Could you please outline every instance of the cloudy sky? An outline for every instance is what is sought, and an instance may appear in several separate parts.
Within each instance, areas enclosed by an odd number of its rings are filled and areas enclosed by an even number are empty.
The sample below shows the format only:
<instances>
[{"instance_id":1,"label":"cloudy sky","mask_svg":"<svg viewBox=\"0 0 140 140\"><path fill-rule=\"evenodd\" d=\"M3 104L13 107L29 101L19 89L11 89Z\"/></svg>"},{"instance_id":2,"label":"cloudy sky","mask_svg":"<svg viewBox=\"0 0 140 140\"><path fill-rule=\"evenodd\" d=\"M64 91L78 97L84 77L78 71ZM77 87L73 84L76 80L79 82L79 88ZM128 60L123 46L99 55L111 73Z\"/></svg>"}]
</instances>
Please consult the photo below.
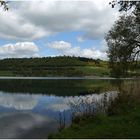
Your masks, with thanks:
<instances>
[{"instance_id":1,"label":"cloudy sky","mask_svg":"<svg viewBox=\"0 0 140 140\"><path fill-rule=\"evenodd\" d=\"M56 0L40 1L32 1L9 1L9 11L4 11L0 7L0 58L13 57L32 57L53 56L64 55L75 56L79 56L93 58L107 59L106 51L107 47L104 38L105 33L110 29L114 22L119 16L118 9L112 9L108 2L111 0L99 0L87 1L89 0L82 1L76 0L70 1L60 1Z\"/></svg>"}]
</instances>

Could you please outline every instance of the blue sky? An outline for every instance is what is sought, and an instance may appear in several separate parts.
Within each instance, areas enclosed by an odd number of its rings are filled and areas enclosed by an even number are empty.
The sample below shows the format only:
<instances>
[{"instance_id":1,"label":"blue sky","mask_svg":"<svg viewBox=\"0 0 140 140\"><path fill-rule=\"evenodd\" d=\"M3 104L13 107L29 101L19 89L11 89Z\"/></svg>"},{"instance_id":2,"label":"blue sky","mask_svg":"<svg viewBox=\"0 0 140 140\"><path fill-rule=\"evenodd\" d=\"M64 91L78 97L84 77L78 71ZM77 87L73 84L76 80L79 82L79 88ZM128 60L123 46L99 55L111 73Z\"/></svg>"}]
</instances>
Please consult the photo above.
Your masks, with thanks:
<instances>
[{"instance_id":1,"label":"blue sky","mask_svg":"<svg viewBox=\"0 0 140 140\"><path fill-rule=\"evenodd\" d=\"M63 1L54 0L50 1L34 1L30 2L22 1L14 1L9 4L10 10L6 12L0 9L0 24L1 22L0 31L0 58L15 57L32 57L53 56L64 55L75 56L79 56L93 58L107 59L107 53L106 55L107 46L104 39L105 34L109 31L114 22L118 17L118 13L117 9L112 9L109 5L109 0L103 1L105 0L83 1Z\"/></svg>"},{"instance_id":2,"label":"blue sky","mask_svg":"<svg viewBox=\"0 0 140 140\"><path fill-rule=\"evenodd\" d=\"M40 47L40 55L42 56L46 56L57 55L57 50L55 50L52 48L48 47L47 43L49 42L50 44L50 42L59 41L63 41L68 42L72 44L72 46L80 46L81 49L88 48L92 48L90 47L95 46L95 49L99 49L101 47L100 43L102 39L87 39L80 41L78 41L78 37L83 35L85 33L78 31L73 31L69 32L61 32L57 34L47 37L45 37L35 41L35 42L39 47L40 45L39 49Z\"/></svg>"}]
</instances>

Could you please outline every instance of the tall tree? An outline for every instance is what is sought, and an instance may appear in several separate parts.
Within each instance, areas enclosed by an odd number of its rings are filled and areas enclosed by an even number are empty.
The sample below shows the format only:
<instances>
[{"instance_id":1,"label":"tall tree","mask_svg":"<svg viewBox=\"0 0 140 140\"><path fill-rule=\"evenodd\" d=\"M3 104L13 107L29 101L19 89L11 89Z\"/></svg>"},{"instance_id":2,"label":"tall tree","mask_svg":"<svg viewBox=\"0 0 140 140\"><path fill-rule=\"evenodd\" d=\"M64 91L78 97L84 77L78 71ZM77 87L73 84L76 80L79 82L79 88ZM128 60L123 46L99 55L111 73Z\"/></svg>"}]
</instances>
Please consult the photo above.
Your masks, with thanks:
<instances>
[{"instance_id":1,"label":"tall tree","mask_svg":"<svg viewBox=\"0 0 140 140\"><path fill-rule=\"evenodd\" d=\"M118 0L114 0L109 3L110 4L112 5L112 9L113 7L114 9L115 5L119 4L120 8L119 10L120 12L125 11L127 12L128 11L133 8L133 10L131 10L131 16L132 14L135 18L135 30L136 28L135 33L136 31L138 35L139 34L139 36L136 37L138 38L133 38L133 44L134 42L136 46L137 44L137 48L138 46L140 50L140 47L140 1L126 1ZM140 51L139 49L136 54L139 54Z\"/></svg>"},{"instance_id":2,"label":"tall tree","mask_svg":"<svg viewBox=\"0 0 140 140\"><path fill-rule=\"evenodd\" d=\"M137 38L138 35L136 31L135 33L135 20L134 16L127 16L123 15L125 16L121 16L119 20L118 20L107 34L105 38L107 42L108 48L108 54L110 65L111 71L114 77L115 76L122 76L120 75L126 76L127 72L127 71L133 63L133 62L135 59L135 55L137 51L137 47L132 39Z\"/></svg>"},{"instance_id":3,"label":"tall tree","mask_svg":"<svg viewBox=\"0 0 140 140\"><path fill-rule=\"evenodd\" d=\"M134 63L135 61L137 65L137 61L140 57L139 58L140 50L140 2L138 1L121 1L115 2L117 1L113 1L109 4L111 4L113 8L116 4L119 4L120 6L120 10L118 11L127 11L131 9L132 7L132 9L129 15L123 16L121 16L119 20L118 20L107 34L105 38L107 42L108 46L108 55L110 62L110 67L112 71L112 74L116 75L114 76L119 76L123 75L123 76L127 74L127 70L133 67L134 67Z\"/></svg>"}]
</instances>

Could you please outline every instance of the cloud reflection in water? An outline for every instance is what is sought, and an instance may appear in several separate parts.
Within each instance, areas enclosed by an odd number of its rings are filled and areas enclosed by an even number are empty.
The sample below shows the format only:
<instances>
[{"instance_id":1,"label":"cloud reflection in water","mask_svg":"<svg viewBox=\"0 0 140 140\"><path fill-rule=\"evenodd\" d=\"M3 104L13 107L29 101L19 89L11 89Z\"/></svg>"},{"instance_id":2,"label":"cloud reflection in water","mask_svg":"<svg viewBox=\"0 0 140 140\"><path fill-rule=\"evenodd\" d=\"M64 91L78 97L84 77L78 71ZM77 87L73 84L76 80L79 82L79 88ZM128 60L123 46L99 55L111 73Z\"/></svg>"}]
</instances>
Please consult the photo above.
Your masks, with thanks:
<instances>
[{"instance_id":1,"label":"cloud reflection in water","mask_svg":"<svg viewBox=\"0 0 140 140\"><path fill-rule=\"evenodd\" d=\"M25 94L13 94L0 92L0 106L8 108L13 108L17 110L31 110L36 106L38 102L37 98L39 97L37 96L36 96L28 94L24 95Z\"/></svg>"}]
</instances>

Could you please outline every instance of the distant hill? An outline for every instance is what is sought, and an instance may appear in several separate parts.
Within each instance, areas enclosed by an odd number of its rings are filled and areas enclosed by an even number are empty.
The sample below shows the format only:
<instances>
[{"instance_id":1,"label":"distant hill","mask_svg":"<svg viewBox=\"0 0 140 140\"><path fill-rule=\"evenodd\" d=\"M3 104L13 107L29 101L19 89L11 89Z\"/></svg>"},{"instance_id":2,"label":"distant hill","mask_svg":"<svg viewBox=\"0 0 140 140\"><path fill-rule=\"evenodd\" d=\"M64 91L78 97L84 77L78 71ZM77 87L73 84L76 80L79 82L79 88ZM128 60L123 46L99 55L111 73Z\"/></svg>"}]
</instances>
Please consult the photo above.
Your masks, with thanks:
<instances>
[{"instance_id":1,"label":"distant hill","mask_svg":"<svg viewBox=\"0 0 140 140\"><path fill-rule=\"evenodd\" d=\"M56 57L52 57L32 58L9 58L1 60L0 61L0 76L89 76L93 75L98 76L109 75L109 70L107 67L108 62L107 61L103 61L99 59L95 60L96 59L91 59L82 57L78 57L62 56L58 56Z\"/></svg>"}]
</instances>

